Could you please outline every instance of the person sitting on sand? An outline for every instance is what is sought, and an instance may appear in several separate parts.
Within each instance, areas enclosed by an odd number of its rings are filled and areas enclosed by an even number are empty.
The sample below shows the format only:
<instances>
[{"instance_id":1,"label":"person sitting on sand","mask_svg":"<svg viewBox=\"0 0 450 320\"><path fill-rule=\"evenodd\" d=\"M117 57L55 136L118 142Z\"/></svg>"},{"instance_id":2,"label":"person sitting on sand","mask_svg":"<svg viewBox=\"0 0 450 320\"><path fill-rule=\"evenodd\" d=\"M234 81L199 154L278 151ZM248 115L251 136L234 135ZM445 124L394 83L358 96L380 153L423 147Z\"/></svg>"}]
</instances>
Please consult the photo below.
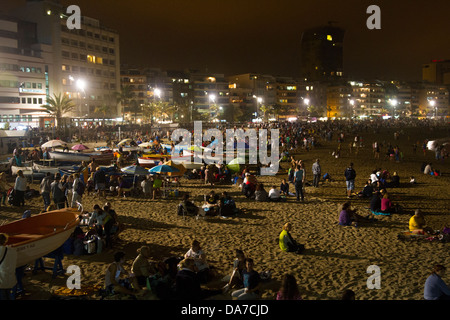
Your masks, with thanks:
<instances>
[{"instance_id":1,"label":"person sitting on sand","mask_svg":"<svg viewBox=\"0 0 450 320\"><path fill-rule=\"evenodd\" d=\"M297 243L293 238L290 233L292 227L291 223L287 222L283 227L283 229L279 236L279 245L281 250L285 252L294 252L298 254L302 253L304 250L304 245L300 244Z\"/></svg>"},{"instance_id":2,"label":"person sitting on sand","mask_svg":"<svg viewBox=\"0 0 450 320\"><path fill-rule=\"evenodd\" d=\"M429 234L433 234L434 232L432 228L426 226L426 223L425 218L421 210L420 209L416 209L414 215L410 218L409 223L409 230L414 234L422 234L420 235Z\"/></svg>"},{"instance_id":3,"label":"person sitting on sand","mask_svg":"<svg viewBox=\"0 0 450 320\"><path fill-rule=\"evenodd\" d=\"M118 194L117 197L125 197L125 192L130 191L132 187L132 184L121 176L119 176L118 179L118 183L117 190Z\"/></svg>"},{"instance_id":4,"label":"person sitting on sand","mask_svg":"<svg viewBox=\"0 0 450 320\"><path fill-rule=\"evenodd\" d=\"M366 183L362 191L359 192L358 195L361 198L370 198L372 197L374 192L374 188L370 179L366 182Z\"/></svg>"},{"instance_id":5,"label":"person sitting on sand","mask_svg":"<svg viewBox=\"0 0 450 320\"><path fill-rule=\"evenodd\" d=\"M275 185L273 185L271 189L269 191L268 200L271 201L277 202L282 200L281 194L280 190L277 190Z\"/></svg>"},{"instance_id":6,"label":"person sitting on sand","mask_svg":"<svg viewBox=\"0 0 450 320\"><path fill-rule=\"evenodd\" d=\"M256 186L255 193L254 192L255 197L255 201L262 202L263 202L267 201L268 195L267 191L264 189L264 185L262 183L258 183Z\"/></svg>"},{"instance_id":7,"label":"person sitting on sand","mask_svg":"<svg viewBox=\"0 0 450 320\"><path fill-rule=\"evenodd\" d=\"M237 212L237 210L235 202L229 194L225 191L223 191L219 201L219 215L223 217L234 216Z\"/></svg>"},{"instance_id":8,"label":"person sitting on sand","mask_svg":"<svg viewBox=\"0 0 450 320\"><path fill-rule=\"evenodd\" d=\"M211 190L209 194L205 196L205 201L202 207L204 212L205 217L206 216L214 216L218 214L219 212L219 197L215 192L214 190Z\"/></svg>"},{"instance_id":9,"label":"person sitting on sand","mask_svg":"<svg viewBox=\"0 0 450 320\"><path fill-rule=\"evenodd\" d=\"M141 246L137 251L138 255L133 262L131 269L131 271L134 275L140 287L146 287L148 277L149 277L157 273L158 271L154 264L149 262L150 257L150 248L147 246Z\"/></svg>"},{"instance_id":10,"label":"person sitting on sand","mask_svg":"<svg viewBox=\"0 0 450 320\"><path fill-rule=\"evenodd\" d=\"M441 278L445 276L446 267L442 265L435 265L431 274L426 280L424 287L424 300L450 300L450 289Z\"/></svg>"},{"instance_id":11,"label":"person sitting on sand","mask_svg":"<svg viewBox=\"0 0 450 320\"><path fill-rule=\"evenodd\" d=\"M196 267L196 272L200 282L203 283L207 283L210 279L211 271L206 259L206 254L202 249L199 241L193 240L190 248L184 256L185 259L190 258L194 260Z\"/></svg>"},{"instance_id":12,"label":"person sitting on sand","mask_svg":"<svg viewBox=\"0 0 450 320\"><path fill-rule=\"evenodd\" d=\"M104 282L105 289L108 294L114 294L121 293L134 296L135 295L141 295L145 293L145 290L140 290L137 281L136 277L130 275L127 277L120 277L126 273L123 264L125 261L125 253L121 251L114 253L114 261L108 267L105 273L105 284Z\"/></svg>"},{"instance_id":13,"label":"person sitting on sand","mask_svg":"<svg viewBox=\"0 0 450 320\"><path fill-rule=\"evenodd\" d=\"M287 197L289 194L289 185L286 181L286 179L283 179L281 184L280 187L281 194Z\"/></svg>"},{"instance_id":14,"label":"person sitting on sand","mask_svg":"<svg viewBox=\"0 0 450 320\"><path fill-rule=\"evenodd\" d=\"M243 287L243 283L242 274L246 266L246 257L243 251L239 249L235 249L235 259L233 262L233 269L229 280L227 284L223 287L224 291L225 292L226 292L230 289L240 288Z\"/></svg>"},{"instance_id":15,"label":"person sitting on sand","mask_svg":"<svg viewBox=\"0 0 450 320\"><path fill-rule=\"evenodd\" d=\"M175 280L175 295L178 300L202 300L209 297L222 293L222 290L215 290L203 289L199 280L196 274L196 265L194 259L190 258L186 258L179 263L179 270L176 275Z\"/></svg>"},{"instance_id":16,"label":"person sitting on sand","mask_svg":"<svg viewBox=\"0 0 450 320\"><path fill-rule=\"evenodd\" d=\"M94 227L100 237L105 237L106 243L106 247L110 247L111 228L114 223L114 221L110 215L106 211L102 210L98 204L95 204L93 208L94 210L91 215L88 223L89 227Z\"/></svg>"},{"instance_id":17,"label":"person sitting on sand","mask_svg":"<svg viewBox=\"0 0 450 320\"><path fill-rule=\"evenodd\" d=\"M382 196L380 191L376 191L373 195L370 202L370 210L373 212L379 212L381 209L381 198Z\"/></svg>"},{"instance_id":18,"label":"person sitting on sand","mask_svg":"<svg viewBox=\"0 0 450 320\"><path fill-rule=\"evenodd\" d=\"M189 193L188 195L187 193L183 195L183 199L178 208L178 214L181 215L185 215L198 216L200 212L199 208L191 201L189 199Z\"/></svg>"},{"instance_id":19,"label":"person sitting on sand","mask_svg":"<svg viewBox=\"0 0 450 320\"><path fill-rule=\"evenodd\" d=\"M389 194L386 192L382 192L383 195L381 201L381 212L384 213L396 213L400 211L402 209L401 208L398 204L394 204L391 200Z\"/></svg>"},{"instance_id":20,"label":"person sitting on sand","mask_svg":"<svg viewBox=\"0 0 450 320\"><path fill-rule=\"evenodd\" d=\"M283 277L281 287L277 293L276 298L276 300L302 300L297 283L295 276L291 274L285 274Z\"/></svg>"},{"instance_id":21,"label":"person sitting on sand","mask_svg":"<svg viewBox=\"0 0 450 320\"><path fill-rule=\"evenodd\" d=\"M400 185L400 178L397 172L394 172L391 178L391 180L389 184L389 187L398 188Z\"/></svg>"},{"instance_id":22,"label":"person sitting on sand","mask_svg":"<svg viewBox=\"0 0 450 320\"><path fill-rule=\"evenodd\" d=\"M424 174L426 175L430 175L433 170L432 167L432 163L427 163L423 171Z\"/></svg>"},{"instance_id":23,"label":"person sitting on sand","mask_svg":"<svg viewBox=\"0 0 450 320\"><path fill-rule=\"evenodd\" d=\"M246 258L246 267L242 273L244 288L235 291L231 293L232 297L238 300L255 300L259 298L259 292L261 279L259 273L254 270L254 263L252 258Z\"/></svg>"}]
</instances>

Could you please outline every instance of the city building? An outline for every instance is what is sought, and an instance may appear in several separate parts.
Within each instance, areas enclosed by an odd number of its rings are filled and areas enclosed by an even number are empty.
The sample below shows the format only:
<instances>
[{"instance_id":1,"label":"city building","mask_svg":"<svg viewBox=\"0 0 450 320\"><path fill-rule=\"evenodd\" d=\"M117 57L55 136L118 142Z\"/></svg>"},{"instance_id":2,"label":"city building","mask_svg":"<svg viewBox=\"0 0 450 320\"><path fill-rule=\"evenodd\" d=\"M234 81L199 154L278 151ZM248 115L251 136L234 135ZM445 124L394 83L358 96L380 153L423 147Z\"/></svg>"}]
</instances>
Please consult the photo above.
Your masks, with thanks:
<instances>
[{"instance_id":1,"label":"city building","mask_svg":"<svg viewBox=\"0 0 450 320\"><path fill-rule=\"evenodd\" d=\"M324 81L337 80L342 78L344 74L343 53L343 45L345 30L341 28L332 26L330 22L330 25L308 29L303 32L301 39L301 64L300 77L305 78L309 81Z\"/></svg>"},{"instance_id":2,"label":"city building","mask_svg":"<svg viewBox=\"0 0 450 320\"><path fill-rule=\"evenodd\" d=\"M434 60L429 63L423 65L422 69L423 81L434 84L445 85L450 86L450 60Z\"/></svg>"},{"instance_id":3,"label":"city building","mask_svg":"<svg viewBox=\"0 0 450 320\"><path fill-rule=\"evenodd\" d=\"M44 126L44 121L48 126L52 120L46 112L41 107L46 101L48 85L48 67L43 58L40 51L35 49L32 44L35 43L36 28L35 24L23 21L13 17L0 16L0 127L5 128L14 128L18 129L30 126L33 127Z\"/></svg>"},{"instance_id":4,"label":"city building","mask_svg":"<svg viewBox=\"0 0 450 320\"><path fill-rule=\"evenodd\" d=\"M120 88L120 71L119 36L117 32L104 26L98 20L81 15L81 29L69 29L67 25L67 18L66 9L56 1L46 0L27 0L25 6L12 13L22 20L36 23L36 48L41 50L44 61L49 67L48 77L49 89L48 95L59 94L66 94L73 100L77 107L73 112L66 115L84 121L97 115L96 109L104 106L108 107L108 117L113 118L121 117L116 98L116 93Z\"/></svg>"}]
</instances>

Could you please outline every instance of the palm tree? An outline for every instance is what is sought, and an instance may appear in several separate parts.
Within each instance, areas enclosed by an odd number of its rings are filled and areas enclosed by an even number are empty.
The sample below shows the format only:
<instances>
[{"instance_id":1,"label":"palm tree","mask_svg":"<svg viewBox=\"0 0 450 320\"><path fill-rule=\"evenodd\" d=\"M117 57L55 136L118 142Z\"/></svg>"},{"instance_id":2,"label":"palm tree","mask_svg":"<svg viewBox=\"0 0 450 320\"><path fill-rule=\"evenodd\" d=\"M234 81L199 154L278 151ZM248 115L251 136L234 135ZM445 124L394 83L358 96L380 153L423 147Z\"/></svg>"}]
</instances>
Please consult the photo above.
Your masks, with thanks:
<instances>
[{"instance_id":1,"label":"palm tree","mask_svg":"<svg viewBox=\"0 0 450 320\"><path fill-rule=\"evenodd\" d=\"M97 107L96 107L94 111L97 114L101 114L103 117L104 122L106 117L106 116L109 112L110 111L110 107L105 104L102 105Z\"/></svg>"},{"instance_id":2,"label":"palm tree","mask_svg":"<svg viewBox=\"0 0 450 320\"><path fill-rule=\"evenodd\" d=\"M136 100L132 100L128 109L131 112L129 113L134 113L134 118L136 124L137 121L137 114L141 112L142 112L142 107Z\"/></svg>"},{"instance_id":3,"label":"palm tree","mask_svg":"<svg viewBox=\"0 0 450 320\"><path fill-rule=\"evenodd\" d=\"M260 108L260 110L263 114L263 118L265 122L267 122L269 115L274 113L275 109L272 105L262 105Z\"/></svg>"},{"instance_id":4,"label":"palm tree","mask_svg":"<svg viewBox=\"0 0 450 320\"><path fill-rule=\"evenodd\" d=\"M134 96L135 95L133 91L132 92L132 87L128 85L122 87L120 92L117 92L115 93L117 101L118 102L122 104L122 119L124 118L124 114L125 108L126 107L128 106L129 102Z\"/></svg>"},{"instance_id":5,"label":"palm tree","mask_svg":"<svg viewBox=\"0 0 450 320\"><path fill-rule=\"evenodd\" d=\"M59 127L61 121L66 113L73 111L76 107L72 100L66 94L62 95L59 93L58 95L54 94L54 96L47 99L47 104L41 106L45 112L51 114L55 119L55 127Z\"/></svg>"}]
</instances>

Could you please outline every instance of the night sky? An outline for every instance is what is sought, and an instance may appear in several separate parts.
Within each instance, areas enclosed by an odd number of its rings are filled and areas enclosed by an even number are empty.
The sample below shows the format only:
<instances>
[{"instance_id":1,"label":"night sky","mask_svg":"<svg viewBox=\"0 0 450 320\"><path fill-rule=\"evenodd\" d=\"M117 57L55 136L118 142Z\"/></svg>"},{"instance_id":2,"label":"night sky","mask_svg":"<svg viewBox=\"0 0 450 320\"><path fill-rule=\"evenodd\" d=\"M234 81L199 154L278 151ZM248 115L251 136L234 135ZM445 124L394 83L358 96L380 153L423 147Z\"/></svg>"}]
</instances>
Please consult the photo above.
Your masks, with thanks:
<instances>
[{"instance_id":1,"label":"night sky","mask_svg":"<svg viewBox=\"0 0 450 320\"><path fill-rule=\"evenodd\" d=\"M307 28L325 25L330 21L346 30L344 42L344 73L351 77L409 80L421 80L421 65L435 59L450 59L450 25L449 20L450 0L345 0L341 1L327 0L177 0L62 0L63 5L78 4L83 14L100 20L102 24L118 31L120 35L121 63L137 64L169 70L195 69L228 75L254 72L285 76L298 76L300 61L300 42L302 31ZM365 25L370 15L365 12L372 3L381 7L381 30L369 30ZM5 8L23 4L24 0L9 1Z\"/></svg>"}]
</instances>

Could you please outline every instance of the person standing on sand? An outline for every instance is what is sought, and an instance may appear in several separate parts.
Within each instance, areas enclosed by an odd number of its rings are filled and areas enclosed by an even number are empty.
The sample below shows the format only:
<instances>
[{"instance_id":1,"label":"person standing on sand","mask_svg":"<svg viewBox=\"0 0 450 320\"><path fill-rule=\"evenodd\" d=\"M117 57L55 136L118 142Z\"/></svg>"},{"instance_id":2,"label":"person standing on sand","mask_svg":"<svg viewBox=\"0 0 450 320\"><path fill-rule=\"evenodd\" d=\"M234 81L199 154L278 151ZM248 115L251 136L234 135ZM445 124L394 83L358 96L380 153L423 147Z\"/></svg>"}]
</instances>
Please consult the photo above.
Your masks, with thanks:
<instances>
[{"instance_id":1,"label":"person standing on sand","mask_svg":"<svg viewBox=\"0 0 450 320\"><path fill-rule=\"evenodd\" d=\"M305 172L302 166L303 165L297 165L294 175L294 179L293 182L295 186L296 194L297 201L299 201L301 196L301 200L303 203L304 199L303 185L305 178Z\"/></svg>"},{"instance_id":2,"label":"person standing on sand","mask_svg":"<svg viewBox=\"0 0 450 320\"><path fill-rule=\"evenodd\" d=\"M316 160L312 165L313 181L313 186L317 188L319 187L319 183L321 172L321 167L319 161L321 160L317 159Z\"/></svg>"},{"instance_id":3,"label":"person standing on sand","mask_svg":"<svg viewBox=\"0 0 450 320\"><path fill-rule=\"evenodd\" d=\"M353 191L354 193L355 185L356 172L353 168L353 163L350 163L348 167L346 169L344 173L345 178L346 178L347 198L351 198Z\"/></svg>"},{"instance_id":4,"label":"person standing on sand","mask_svg":"<svg viewBox=\"0 0 450 320\"><path fill-rule=\"evenodd\" d=\"M16 267L17 254L15 249L6 245L8 238L7 234L1 233L0 236L0 300L11 300L11 289L15 286L17 282L15 273Z\"/></svg>"}]
</instances>

